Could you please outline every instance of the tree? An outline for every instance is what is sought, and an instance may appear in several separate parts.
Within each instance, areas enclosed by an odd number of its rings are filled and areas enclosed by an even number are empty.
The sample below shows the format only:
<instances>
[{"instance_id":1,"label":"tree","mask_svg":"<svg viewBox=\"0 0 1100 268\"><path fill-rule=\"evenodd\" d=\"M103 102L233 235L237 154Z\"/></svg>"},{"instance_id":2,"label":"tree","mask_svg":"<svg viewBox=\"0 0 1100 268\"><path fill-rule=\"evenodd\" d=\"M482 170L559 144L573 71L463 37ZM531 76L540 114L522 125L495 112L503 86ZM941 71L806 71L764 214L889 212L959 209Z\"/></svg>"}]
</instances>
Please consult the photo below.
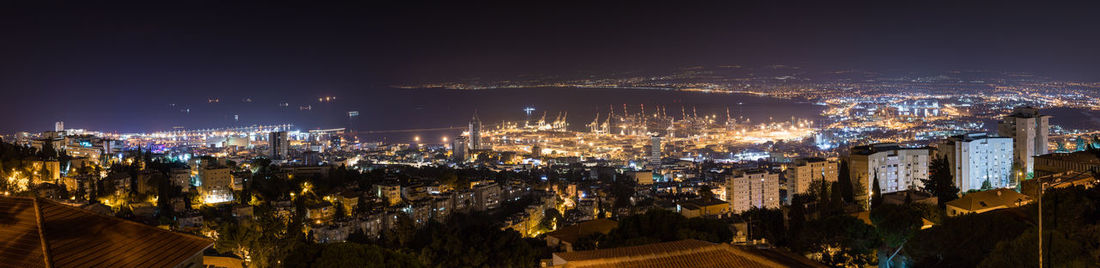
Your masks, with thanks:
<instances>
[{"instance_id":1,"label":"tree","mask_svg":"<svg viewBox=\"0 0 1100 268\"><path fill-rule=\"evenodd\" d=\"M924 183L924 191L937 197L940 208L944 208L947 202L957 199L959 190L954 184L954 178L951 174L951 168L946 158L934 158L929 166L930 172L929 178L921 181Z\"/></svg>"},{"instance_id":2,"label":"tree","mask_svg":"<svg viewBox=\"0 0 1100 268\"><path fill-rule=\"evenodd\" d=\"M979 263L978 267L1027 267L1034 266L1038 261L1037 229L1029 229L1028 231L1012 240L1001 241L991 253ZM1044 267L1093 267L1095 263L1088 249L1081 243L1059 230L1044 230Z\"/></svg>"},{"instance_id":3,"label":"tree","mask_svg":"<svg viewBox=\"0 0 1100 268\"><path fill-rule=\"evenodd\" d=\"M891 248L896 248L900 246L914 234L919 230L923 223L920 212L906 205L900 205L884 204L876 208L870 212L870 218L885 246Z\"/></svg>"},{"instance_id":4,"label":"tree","mask_svg":"<svg viewBox=\"0 0 1100 268\"><path fill-rule=\"evenodd\" d=\"M389 249L385 249L375 245L369 245L344 242L342 243L314 244L306 244L292 251L282 262L282 266L287 267L427 267L413 255Z\"/></svg>"},{"instance_id":5,"label":"tree","mask_svg":"<svg viewBox=\"0 0 1100 268\"><path fill-rule=\"evenodd\" d=\"M600 248L606 248L637 245L659 242L675 241L685 239L696 239L719 243L731 241L733 236L728 224L716 219L694 218L688 219L677 213L665 210L653 209L641 214L624 217L619 221L619 227L613 230L603 239L597 242Z\"/></svg>"},{"instance_id":6,"label":"tree","mask_svg":"<svg viewBox=\"0 0 1100 268\"><path fill-rule=\"evenodd\" d=\"M763 239L775 245L786 246L788 241L784 221L784 216L781 210L777 209L764 209L755 207L742 213L742 218L746 220L750 239Z\"/></svg>"},{"instance_id":7,"label":"tree","mask_svg":"<svg viewBox=\"0 0 1100 268\"><path fill-rule=\"evenodd\" d=\"M709 200L714 198L714 194L710 185L701 185L698 191L698 194L700 198L705 200Z\"/></svg>"},{"instance_id":8,"label":"tree","mask_svg":"<svg viewBox=\"0 0 1100 268\"><path fill-rule=\"evenodd\" d=\"M806 252L820 253L824 264L836 267L860 267L873 263L875 256L875 248L879 245L880 241L874 228L861 220L847 215L838 215L810 222L808 226L815 226L805 230L803 239L806 243Z\"/></svg>"},{"instance_id":9,"label":"tree","mask_svg":"<svg viewBox=\"0 0 1100 268\"><path fill-rule=\"evenodd\" d=\"M791 205L788 214L788 239L790 246L793 250L800 251L804 248L803 242L801 236L806 223L805 210L805 204L811 197L804 194L796 194L791 199Z\"/></svg>"},{"instance_id":10,"label":"tree","mask_svg":"<svg viewBox=\"0 0 1100 268\"><path fill-rule=\"evenodd\" d=\"M928 229L918 231L904 246L903 253L911 259L915 267L975 267L993 250L999 242L1015 238L1031 225L1008 213L991 212L979 214L969 214L945 219L943 223Z\"/></svg>"},{"instance_id":11,"label":"tree","mask_svg":"<svg viewBox=\"0 0 1100 268\"><path fill-rule=\"evenodd\" d=\"M872 209L876 207L882 203L882 196L880 184L878 178L877 172L875 172L875 175L873 181L872 194L872 198L871 207Z\"/></svg>"},{"instance_id":12,"label":"tree","mask_svg":"<svg viewBox=\"0 0 1100 268\"><path fill-rule=\"evenodd\" d=\"M556 230L559 225L564 223L564 218L560 212L555 208L547 208L544 212L542 219L539 224L539 228L546 231L551 231Z\"/></svg>"}]
</instances>

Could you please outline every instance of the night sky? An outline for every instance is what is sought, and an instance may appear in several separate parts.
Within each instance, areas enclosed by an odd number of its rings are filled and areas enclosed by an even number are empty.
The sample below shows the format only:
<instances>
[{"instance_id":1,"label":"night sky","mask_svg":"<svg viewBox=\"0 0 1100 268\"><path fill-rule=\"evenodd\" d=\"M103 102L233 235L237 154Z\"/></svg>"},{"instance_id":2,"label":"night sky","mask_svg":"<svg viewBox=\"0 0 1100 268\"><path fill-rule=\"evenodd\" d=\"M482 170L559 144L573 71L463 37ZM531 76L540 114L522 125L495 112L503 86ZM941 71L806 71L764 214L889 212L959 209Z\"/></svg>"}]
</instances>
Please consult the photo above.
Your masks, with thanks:
<instances>
[{"instance_id":1,"label":"night sky","mask_svg":"<svg viewBox=\"0 0 1100 268\"><path fill-rule=\"evenodd\" d=\"M237 103L250 97L254 106L271 107L286 100L293 107L321 96L370 96L374 90L402 82L480 77L506 77L529 73L599 72L626 70L666 70L682 66L731 64L752 65L784 64L826 69L857 68L884 71L943 71L959 69L979 69L1032 72L1063 79L1097 81L1100 76L1100 9L1093 3L1047 3L1025 2L959 3L952 1L895 1L834 3L830 1L754 1L739 3L646 3L635 1L600 2L524 1L470 4L390 1L380 4L336 5L198 2L178 5L103 3L40 5L33 0L0 5L0 133L49 130L55 120L64 120L69 127L125 131L159 130L175 125L160 114L186 107L200 110L210 97ZM277 122L280 118L265 118L264 122Z\"/></svg>"}]
</instances>

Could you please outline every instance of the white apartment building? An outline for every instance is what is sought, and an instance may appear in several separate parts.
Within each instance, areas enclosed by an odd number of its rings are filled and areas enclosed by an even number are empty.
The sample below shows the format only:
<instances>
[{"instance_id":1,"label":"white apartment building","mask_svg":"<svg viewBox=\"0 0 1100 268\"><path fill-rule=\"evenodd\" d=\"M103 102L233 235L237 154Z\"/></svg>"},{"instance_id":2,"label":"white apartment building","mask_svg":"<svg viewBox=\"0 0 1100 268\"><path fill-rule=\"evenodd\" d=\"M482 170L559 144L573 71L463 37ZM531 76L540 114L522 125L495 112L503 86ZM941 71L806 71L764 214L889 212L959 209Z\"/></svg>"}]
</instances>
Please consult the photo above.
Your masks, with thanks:
<instances>
[{"instance_id":1,"label":"white apartment building","mask_svg":"<svg viewBox=\"0 0 1100 268\"><path fill-rule=\"evenodd\" d=\"M762 169L753 169L755 170L737 171L727 177L726 198L730 204L733 213L740 213L746 211L753 207L762 208L779 208L780 204L779 187L779 174L770 172Z\"/></svg>"}]
</instances>

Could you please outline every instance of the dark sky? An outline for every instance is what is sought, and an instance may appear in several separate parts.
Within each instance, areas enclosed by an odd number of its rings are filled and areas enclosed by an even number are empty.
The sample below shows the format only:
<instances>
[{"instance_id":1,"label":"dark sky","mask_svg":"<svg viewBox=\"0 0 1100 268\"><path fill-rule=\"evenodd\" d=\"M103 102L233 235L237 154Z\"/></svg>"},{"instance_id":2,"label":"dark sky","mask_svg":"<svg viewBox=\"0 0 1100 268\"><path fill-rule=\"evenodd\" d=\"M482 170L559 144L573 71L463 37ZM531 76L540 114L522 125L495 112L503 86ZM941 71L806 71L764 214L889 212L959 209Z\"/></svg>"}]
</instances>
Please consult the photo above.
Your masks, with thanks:
<instances>
[{"instance_id":1,"label":"dark sky","mask_svg":"<svg viewBox=\"0 0 1100 268\"><path fill-rule=\"evenodd\" d=\"M835 3L831 1L662 2L618 1L599 2L531 1L460 3L435 3L415 1L386 1L382 3L324 4L219 3L224 1L173 1L187 4L155 4L88 3L41 5L32 1L11 1L0 5L0 115L0 133L51 128L53 121L64 120L73 127L127 131L163 128L174 125L152 112L200 105L211 97L238 101L246 96L268 105L285 100L330 95L369 95L371 90L399 82L473 77L504 77L524 73L667 69L689 65L737 64L748 65L786 64L820 68L851 68L910 71L938 71L958 69L984 69L1033 72L1066 79L1095 81L1100 73L1100 10L1095 3L1068 3L945 1L888 1Z\"/></svg>"}]
</instances>

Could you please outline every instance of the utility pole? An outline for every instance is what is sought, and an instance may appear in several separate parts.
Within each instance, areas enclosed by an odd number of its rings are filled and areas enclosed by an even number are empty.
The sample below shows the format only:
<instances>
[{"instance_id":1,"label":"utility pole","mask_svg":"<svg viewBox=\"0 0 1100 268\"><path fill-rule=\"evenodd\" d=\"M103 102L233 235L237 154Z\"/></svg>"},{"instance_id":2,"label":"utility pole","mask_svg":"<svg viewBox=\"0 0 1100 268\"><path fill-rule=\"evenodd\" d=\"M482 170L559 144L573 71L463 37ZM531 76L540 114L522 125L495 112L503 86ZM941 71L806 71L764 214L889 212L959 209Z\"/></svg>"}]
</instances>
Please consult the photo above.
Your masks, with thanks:
<instances>
[{"instance_id":1,"label":"utility pole","mask_svg":"<svg viewBox=\"0 0 1100 268\"><path fill-rule=\"evenodd\" d=\"M1042 208L1043 208L1042 202L1043 198L1043 193L1045 189L1046 184L1041 182L1040 181L1039 202L1039 217L1038 231L1039 261L1039 268L1043 268L1043 238L1042 234L1043 234L1042 230L1043 222L1042 216L1043 216Z\"/></svg>"}]
</instances>

